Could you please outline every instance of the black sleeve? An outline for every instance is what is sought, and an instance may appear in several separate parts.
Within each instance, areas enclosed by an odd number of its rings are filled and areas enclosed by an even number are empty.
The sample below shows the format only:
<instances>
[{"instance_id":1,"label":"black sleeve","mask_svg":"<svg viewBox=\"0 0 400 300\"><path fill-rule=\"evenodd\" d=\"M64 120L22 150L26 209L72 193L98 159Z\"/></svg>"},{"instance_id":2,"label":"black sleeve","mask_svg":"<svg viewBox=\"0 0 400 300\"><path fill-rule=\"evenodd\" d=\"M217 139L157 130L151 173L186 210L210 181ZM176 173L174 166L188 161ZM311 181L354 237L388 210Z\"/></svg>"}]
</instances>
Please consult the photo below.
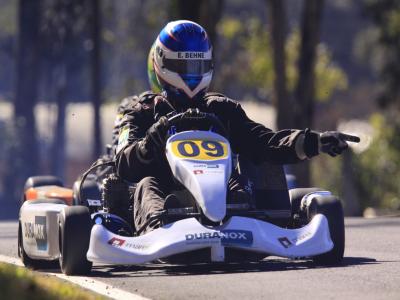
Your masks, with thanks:
<instances>
[{"instance_id":1,"label":"black sleeve","mask_svg":"<svg viewBox=\"0 0 400 300\"><path fill-rule=\"evenodd\" d=\"M152 159L141 157L137 150L138 144L145 136L147 130L152 124L144 117L144 112L136 108L140 106L139 103L135 108L127 111L121 121L119 135L119 139L116 154L116 164L117 174L124 179L133 182L137 182L142 178L150 175L155 168L156 162Z\"/></svg>"},{"instance_id":2,"label":"black sleeve","mask_svg":"<svg viewBox=\"0 0 400 300\"><path fill-rule=\"evenodd\" d=\"M233 150L239 154L244 156L256 163L267 161L279 164L288 164L295 163L318 154L318 140L315 134L311 132L307 133L303 130L293 129L286 129L275 132L258 123L254 122L249 118L241 107L239 103L233 101L230 110L230 119L234 121L230 123L231 129L231 142ZM300 145L301 149L296 149L296 143L301 136L304 138ZM299 155L299 150L305 154L305 156Z\"/></svg>"},{"instance_id":3,"label":"black sleeve","mask_svg":"<svg viewBox=\"0 0 400 300\"><path fill-rule=\"evenodd\" d=\"M118 145L119 135L121 123L124 116L129 107L134 103L138 102L138 97L136 96L132 96L130 97L124 98L119 105L117 109L117 113L116 117L114 121L114 125L112 133L112 147L115 152Z\"/></svg>"}]
</instances>

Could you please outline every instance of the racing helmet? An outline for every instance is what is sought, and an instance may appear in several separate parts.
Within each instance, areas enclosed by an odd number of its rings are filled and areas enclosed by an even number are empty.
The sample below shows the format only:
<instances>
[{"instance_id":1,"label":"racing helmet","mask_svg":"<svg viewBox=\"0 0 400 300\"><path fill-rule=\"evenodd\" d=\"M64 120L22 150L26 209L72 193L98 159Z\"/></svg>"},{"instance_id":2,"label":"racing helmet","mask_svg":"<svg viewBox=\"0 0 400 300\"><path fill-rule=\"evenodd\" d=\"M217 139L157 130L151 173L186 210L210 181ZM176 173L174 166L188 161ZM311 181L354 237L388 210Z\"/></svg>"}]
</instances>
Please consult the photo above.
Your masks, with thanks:
<instances>
[{"instance_id":1,"label":"racing helmet","mask_svg":"<svg viewBox=\"0 0 400 300\"><path fill-rule=\"evenodd\" d=\"M147 71L148 79L151 90L155 93L160 93L162 89L162 88L157 78L154 69L154 65L153 60L154 54L155 44L154 42L149 52L147 62Z\"/></svg>"},{"instance_id":2,"label":"racing helmet","mask_svg":"<svg viewBox=\"0 0 400 300\"><path fill-rule=\"evenodd\" d=\"M198 24L194 22L185 20L181 20L168 23L162 30L156 40L153 58L155 74L164 91L168 97L186 99L194 99L200 95L204 95L209 87L212 77L213 72L212 49L211 43L205 30Z\"/></svg>"}]
</instances>

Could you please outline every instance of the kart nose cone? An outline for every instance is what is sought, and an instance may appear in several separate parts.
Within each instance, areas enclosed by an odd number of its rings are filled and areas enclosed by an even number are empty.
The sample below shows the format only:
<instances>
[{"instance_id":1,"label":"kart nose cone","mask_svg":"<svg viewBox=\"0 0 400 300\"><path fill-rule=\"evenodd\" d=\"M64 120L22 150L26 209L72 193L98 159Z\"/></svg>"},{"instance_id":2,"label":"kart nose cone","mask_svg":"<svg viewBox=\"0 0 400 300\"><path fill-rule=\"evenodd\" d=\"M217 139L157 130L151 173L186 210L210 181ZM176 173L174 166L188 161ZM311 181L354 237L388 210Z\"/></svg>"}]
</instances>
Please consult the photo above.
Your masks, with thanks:
<instances>
[{"instance_id":1,"label":"kart nose cone","mask_svg":"<svg viewBox=\"0 0 400 300\"><path fill-rule=\"evenodd\" d=\"M209 219L214 222L218 222L222 221L225 217L226 213L226 203L223 201L220 202L218 206L210 207L210 209L204 208L203 207L203 212L205 216Z\"/></svg>"}]
</instances>

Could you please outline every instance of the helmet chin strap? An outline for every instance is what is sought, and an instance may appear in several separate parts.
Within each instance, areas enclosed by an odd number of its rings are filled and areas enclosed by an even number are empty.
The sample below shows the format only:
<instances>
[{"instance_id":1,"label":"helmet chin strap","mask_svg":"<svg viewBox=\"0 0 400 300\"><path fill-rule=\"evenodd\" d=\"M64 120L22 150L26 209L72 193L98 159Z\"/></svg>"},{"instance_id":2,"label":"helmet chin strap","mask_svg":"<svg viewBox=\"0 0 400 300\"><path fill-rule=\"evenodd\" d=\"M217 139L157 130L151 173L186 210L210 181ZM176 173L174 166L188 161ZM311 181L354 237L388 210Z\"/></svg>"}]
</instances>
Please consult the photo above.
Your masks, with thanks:
<instances>
[{"instance_id":1,"label":"helmet chin strap","mask_svg":"<svg viewBox=\"0 0 400 300\"><path fill-rule=\"evenodd\" d=\"M202 98L204 96L204 92L199 92L194 98L190 98L183 92L168 91L164 90L162 94L172 105L177 112L183 112L190 108L197 108L198 106L198 100Z\"/></svg>"}]
</instances>

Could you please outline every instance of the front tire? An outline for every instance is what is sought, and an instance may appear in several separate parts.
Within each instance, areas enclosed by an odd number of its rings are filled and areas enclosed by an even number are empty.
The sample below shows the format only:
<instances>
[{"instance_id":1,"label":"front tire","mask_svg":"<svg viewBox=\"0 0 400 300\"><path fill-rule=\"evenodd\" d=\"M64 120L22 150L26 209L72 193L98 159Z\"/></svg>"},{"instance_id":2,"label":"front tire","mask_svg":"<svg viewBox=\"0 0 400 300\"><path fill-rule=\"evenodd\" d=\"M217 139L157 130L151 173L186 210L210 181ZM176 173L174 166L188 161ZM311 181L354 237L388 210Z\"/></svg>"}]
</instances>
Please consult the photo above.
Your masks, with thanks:
<instances>
[{"instance_id":1,"label":"front tire","mask_svg":"<svg viewBox=\"0 0 400 300\"><path fill-rule=\"evenodd\" d=\"M301 202L304 196L308 194L316 192L323 191L322 189L314 187L310 187L312 188L299 188L289 189L289 199L290 197L292 215L298 214L300 210Z\"/></svg>"},{"instance_id":2,"label":"front tire","mask_svg":"<svg viewBox=\"0 0 400 300\"><path fill-rule=\"evenodd\" d=\"M314 262L320 265L332 265L339 264L343 260L345 244L345 234L344 217L343 208L340 200L334 196L323 196L319 195L312 199L307 207L307 214L309 221L317 214L322 214L328 219L329 228L331 239L334 245L333 249L326 253L313 257Z\"/></svg>"},{"instance_id":3,"label":"front tire","mask_svg":"<svg viewBox=\"0 0 400 300\"><path fill-rule=\"evenodd\" d=\"M59 261L62 272L67 275L77 275L86 274L91 271L92 263L87 260L86 256L89 246L91 227L92 227L90 215L88 208L83 206L72 206L70 207L66 207L60 214L60 256Z\"/></svg>"}]
</instances>

